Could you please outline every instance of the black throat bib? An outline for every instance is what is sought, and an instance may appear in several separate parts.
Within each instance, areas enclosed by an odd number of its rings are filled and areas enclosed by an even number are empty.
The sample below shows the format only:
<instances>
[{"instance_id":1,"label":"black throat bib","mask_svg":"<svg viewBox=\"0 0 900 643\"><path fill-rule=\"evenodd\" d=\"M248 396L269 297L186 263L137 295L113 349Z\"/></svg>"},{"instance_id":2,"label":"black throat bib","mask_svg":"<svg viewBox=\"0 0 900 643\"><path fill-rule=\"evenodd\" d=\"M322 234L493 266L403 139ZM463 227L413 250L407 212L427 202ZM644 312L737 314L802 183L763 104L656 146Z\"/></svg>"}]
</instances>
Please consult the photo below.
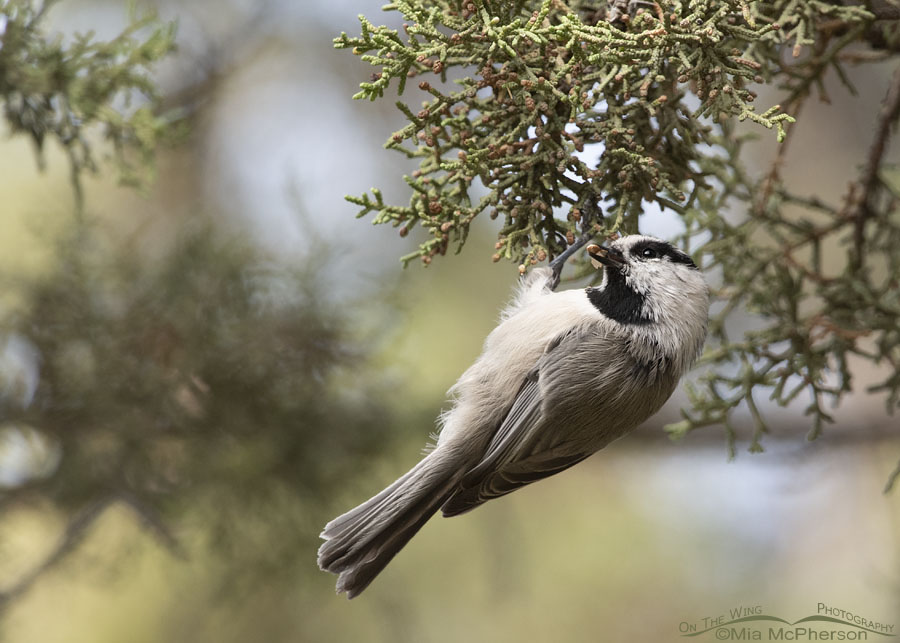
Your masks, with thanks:
<instances>
[{"instance_id":1,"label":"black throat bib","mask_svg":"<svg viewBox=\"0 0 900 643\"><path fill-rule=\"evenodd\" d=\"M603 288L587 287L586 292L589 300L598 310L611 319L624 324L647 324L652 321L644 315L643 309L646 296L634 290L626 284L624 275L620 270L609 267L605 267L606 283Z\"/></svg>"}]
</instances>

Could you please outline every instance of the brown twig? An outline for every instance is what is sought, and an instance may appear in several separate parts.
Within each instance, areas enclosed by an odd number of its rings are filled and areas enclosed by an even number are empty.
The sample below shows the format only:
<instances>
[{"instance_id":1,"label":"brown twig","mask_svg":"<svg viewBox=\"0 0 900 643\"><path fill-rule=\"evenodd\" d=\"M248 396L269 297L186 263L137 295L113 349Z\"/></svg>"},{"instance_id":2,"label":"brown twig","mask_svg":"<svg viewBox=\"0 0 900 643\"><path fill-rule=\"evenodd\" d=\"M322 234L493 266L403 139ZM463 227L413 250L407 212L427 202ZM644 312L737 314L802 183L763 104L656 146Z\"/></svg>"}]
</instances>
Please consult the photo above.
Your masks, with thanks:
<instances>
[{"instance_id":1,"label":"brown twig","mask_svg":"<svg viewBox=\"0 0 900 643\"><path fill-rule=\"evenodd\" d=\"M181 560L187 560L188 557L186 551L178 539L171 531L157 511L153 506L138 496L130 492L120 492L116 498L127 506L135 513L143 528L151 533L163 547L167 549L171 555Z\"/></svg>"},{"instance_id":2,"label":"brown twig","mask_svg":"<svg viewBox=\"0 0 900 643\"><path fill-rule=\"evenodd\" d=\"M848 202L849 209L848 214L854 221L854 233L853 237L854 249L852 267L859 270L863 263L863 248L865 240L865 224L875 211L875 201L880 183L879 171L891 132L891 127L900 115L900 66L893 73L892 80L877 117L875 134L867 155L866 163L858 181L851 186L851 192Z\"/></svg>"},{"instance_id":3,"label":"brown twig","mask_svg":"<svg viewBox=\"0 0 900 643\"><path fill-rule=\"evenodd\" d=\"M772 163L770 170L762 181L760 198L757 202L755 210L757 214L762 215L765 210L766 204L772 195L776 184L780 182L780 175L781 169L784 164L790 145L796 127L792 127L787 130L785 139L778 147L776 155ZM788 105L785 111L796 118L798 117L805 102L805 96L796 100L790 105Z\"/></svg>"},{"instance_id":4,"label":"brown twig","mask_svg":"<svg viewBox=\"0 0 900 643\"><path fill-rule=\"evenodd\" d=\"M900 462L899 460L894 470L890 473L887 481L883 491L884 494L888 494L892 489L896 481L900 475Z\"/></svg>"},{"instance_id":5,"label":"brown twig","mask_svg":"<svg viewBox=\"0 0 900 643\"><path fill-rule=\"evenodd\" d=\"M55 548L39 564L8 588L0 592L0 609L5 607L28 591L37 579L60 562L79 545L86 535L88 529L113 503L116 499L114 495L109 495L96 500L85 507L70 521Z\"/></svg>"},{"instance_id":6,"label":"brown twig","mask_svg":"<svg viewBox=\"0 0 900 643\"><path fill-rule=\"evenodd\" d=\"M104 514L107 509L117 502L121 502L130 508L138 517L143 527L149 531L175 556L182 559L186 558L184 550L159 517L156 510L131 492L116 492L99 498L87 505L72 518L66 527L57 544L41 562L6 589L0 591L0 610L25 594L42 575L60 563L66 556L74 551L86 537L88 529Z\"/></svg>"}]
</instances>

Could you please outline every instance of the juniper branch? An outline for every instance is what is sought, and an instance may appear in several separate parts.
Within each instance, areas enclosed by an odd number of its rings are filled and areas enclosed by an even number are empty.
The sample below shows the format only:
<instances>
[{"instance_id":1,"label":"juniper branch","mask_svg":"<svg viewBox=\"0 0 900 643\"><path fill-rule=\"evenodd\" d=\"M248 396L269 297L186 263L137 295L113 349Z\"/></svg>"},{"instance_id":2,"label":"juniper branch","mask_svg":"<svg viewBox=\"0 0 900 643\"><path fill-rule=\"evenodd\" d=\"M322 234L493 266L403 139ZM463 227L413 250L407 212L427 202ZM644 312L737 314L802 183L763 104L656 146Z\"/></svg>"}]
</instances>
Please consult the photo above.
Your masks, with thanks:
<instances>
[{"instance_id":1,"label":"juniper branch","mask_svg":"<svg viewBox=\"0 0 900 643\"><path fill-rule=\"evenodd\" d=\"M848 361L853 355L894 369L870 391L884 395L888 412L900 405L900 287L900 224L892 214L900 205L900 181L887 181L882 149L872 148L868 165L842 204L792 190L782 182L780 166L787 162L790 126L814 91L826 100L823 77L833 71L849 91L855 91L845 65L882 59L900 48L900 27L889 2L844 3L815 0L658 2L498 0L428 0L420 3L396 2L385 6L407 19L402 34L363 20L362 34L354 39L343 33L334 46L352 49L380 69L371 84L362 84L359 97L378 99L391 85L408 92L407 80L417 78L424 101L420 110L409 101L398 103L408 121L386 144L420 163L406 180L411 189L408 205L388 205L379 195L349 198L377 223L392 223L403 236L418 223L430 237L402 261L419 258L426 263L465 242L470 223L484 213L503 220L493 260L514 260L521 269L561 255L575 243L586 203L598 203L608 215L595 230L597 235L637 231L648 203L676 211L686 227L679 240L686 249L703 239L693 254L704 269L721 273L721 284L714 289L719 311L710 321L711 347L703 359L706 371L689 389L691 407L671 430L676 436L704 426L723 424L732 455L740 435L733 414L745 408L753 420L749 449L759 451L769 427L760 404L764 395L784 406L806 393L811 440L832 420L825 402L838 403L854 386ZM782 146L770 171L757 179L740 163L746 135L737 131L738 120L772 130ZM729 319L749 314L758 318L758 328L740 338L728 337ZM888 95L875 137L883 142L896 114L894 94ZM766 85L783 96L779 105L756 108L757 86ZM856 270L852 252L863 252L886 271ZM823 253L837 246L839 253L826 273ZM862 56L859 43L880 49L877 56ZM737 223L721 216L727 209L744 213ZM860 202L868 207L864 218L853 213Z\"/></svg>"},{"instance_id":2,"label":"juniper branch","mask_svg":"<svg viewBox=\"0 0 900 643\"><path fill-rule=\"evenodd\" d=\"M432 0L422 3L397 2L386 6L407 18L403 34L361 18L362 34L354 39L343 33L334 46L350 49L380 69L371 82L362 83L357 98L378 99L395 79L399 93L405 92L407 79L432 75L417 85L427 98L418 112L407 103L397 103L410 123L390 136L387 144L421 163L407 180L412 189L409 205L386 207L359 196L350 199L361 206L360 215L375 214L376 223L393 223L404 235L412 225L422 224L432 235L410 258L421 257L426 263L447 250L451 240L461 247L472 221L487 210L492 218L504 215L497 256L528 266L564 251L559 232L573 240L581 213L579 203L600 199L613 215L602 232L637 231L639 216L647 200L673 208L685 200L684 186L701 179L694 168L714 135L714 123L730 118L746 119L777 131L780 139L792 117L775 107L758 112L753 105L756 95L748 86L772 75L772 60L755 61L744 53L749 44L771 38L779 29L772 20L756 20L745 2L664 2L651 11L639 10L615 24L592 17L605 3L575 3ZM584 160L585 150L596 150L600 161L588 165ZM479 182L488 195L473 200ZM445 82L454 67L455 83ZM699 98L699 107L688 106Z\"/></svg>"}]
</instances>

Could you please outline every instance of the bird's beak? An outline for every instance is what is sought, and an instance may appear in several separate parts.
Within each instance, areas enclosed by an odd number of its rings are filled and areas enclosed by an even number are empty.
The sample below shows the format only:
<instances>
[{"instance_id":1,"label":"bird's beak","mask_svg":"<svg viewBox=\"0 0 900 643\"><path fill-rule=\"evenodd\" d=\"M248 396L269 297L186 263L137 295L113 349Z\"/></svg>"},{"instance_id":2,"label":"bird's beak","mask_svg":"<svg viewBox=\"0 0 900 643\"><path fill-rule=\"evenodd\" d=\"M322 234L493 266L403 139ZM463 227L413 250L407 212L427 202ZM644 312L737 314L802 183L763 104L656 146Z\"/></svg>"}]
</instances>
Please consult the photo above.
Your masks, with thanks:
<instances>
[{"instance_id":1,"label":"bird's beak","mask_svg":"<svg viewBox=\"0 0 900 643\"><path fill-rule=\"evenodd\" d=\"M587 246L587 252L591 260L592 265L599 270L604 266L612 267L620 269L625 265L625 260L624 256L619 250L612 248L605 248L594 244Z\"/></svg>"}]
</instances>

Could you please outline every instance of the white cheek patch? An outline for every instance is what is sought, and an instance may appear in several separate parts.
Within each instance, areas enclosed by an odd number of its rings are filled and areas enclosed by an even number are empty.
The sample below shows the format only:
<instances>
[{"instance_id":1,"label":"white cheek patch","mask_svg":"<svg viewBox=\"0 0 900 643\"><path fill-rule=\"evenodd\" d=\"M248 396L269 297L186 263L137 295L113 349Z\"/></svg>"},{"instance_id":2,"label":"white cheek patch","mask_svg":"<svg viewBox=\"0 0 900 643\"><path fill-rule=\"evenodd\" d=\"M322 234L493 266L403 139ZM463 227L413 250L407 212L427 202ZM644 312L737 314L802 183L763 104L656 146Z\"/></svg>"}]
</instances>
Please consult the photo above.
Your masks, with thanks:
<instances>
[{"instance_id":1,"label":"white cheek patch","mask_svg":"<svg viewBox=\"0 0 900 643\"><path fill-rule=\"evenodd\" d=\"M642 263L625 273L625 281L632 289L641 294L647 295L651 290L656 276L660 271L658 266Z\"/></svg>"}]
</instances>

